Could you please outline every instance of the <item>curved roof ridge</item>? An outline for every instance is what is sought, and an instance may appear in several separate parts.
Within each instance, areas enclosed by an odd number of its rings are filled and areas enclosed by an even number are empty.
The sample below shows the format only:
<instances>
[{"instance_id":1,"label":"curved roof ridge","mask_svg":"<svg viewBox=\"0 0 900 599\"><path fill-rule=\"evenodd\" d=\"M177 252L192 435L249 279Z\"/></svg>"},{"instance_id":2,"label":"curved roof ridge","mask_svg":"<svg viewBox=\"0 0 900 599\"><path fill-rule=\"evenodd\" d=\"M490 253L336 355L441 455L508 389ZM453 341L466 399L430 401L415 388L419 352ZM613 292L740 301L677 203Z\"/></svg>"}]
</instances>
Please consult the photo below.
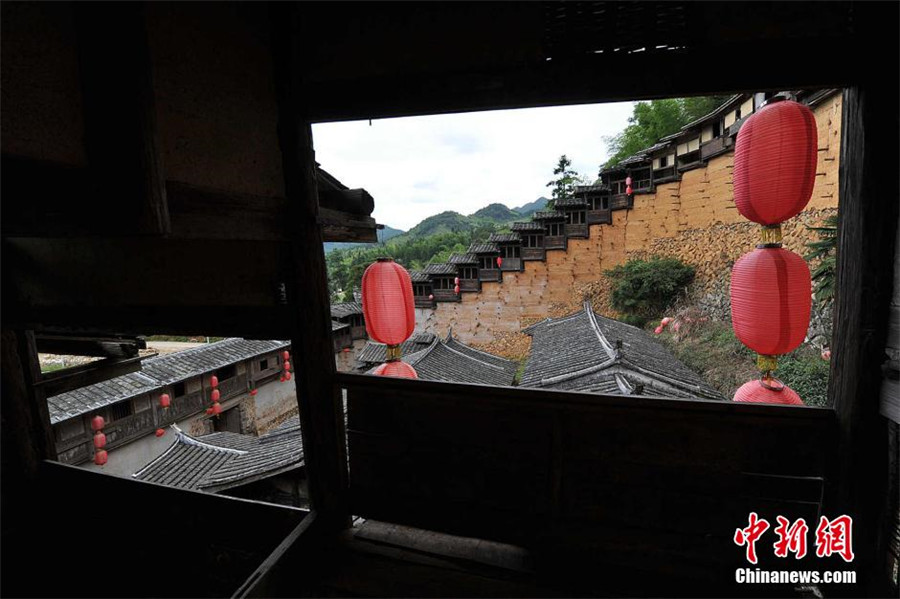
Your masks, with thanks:
<instances>
[{"instance_id":1,"label":"curved roof ridge","mask_svg":"<svg viewBox=\"0 0 900 599\"><path fill-rule=\"evenodd\" d=\"M503 371L503 367L493 364L484 361L459 351L450 347L446 343L442 343L443 347L452 352L465 358L476 362L497 370Z\"/></svg>"},{"instance_id":2,"label":"curved roof ridge","mask_svg":"<svg viewBox=\"0 0 900 599\"><path fill-rule=\"evenodd\" d=\"M491 358L505 361L510 363L514 363L514 361L506 359L501 356L497 356L484 351L478 349L462 342L455 338L449 337L446 343L450 343L450 342L458 344L466 348L467 350L481 354Z\"/></svg>"},{"instance_id":3,"label":"curved roof ridge","mask_svg":"<svg viewBox=\"0 0 900 599\"><path fill-rule=\"evenodd\" d=\"M590 325L596 335L598 340L606 353L609 355L610 359L614 360L618 357L616 351L603 334L596 319L596 315L594 314L590 300L585 300L583 309L588 319Z\"/></svg>"},{"instance_id":4,"label":"curved roof ridge","mask_svg":"<svg viewBox=\"0 0 900 599\"><path fill-rule=\"evenodd\" d=\"M416 352L407 355L405 360L409 365L414 366L432 352L436 345L440 343L440 338L436 335L429 346Z\"/></svg>"}]
</instances>

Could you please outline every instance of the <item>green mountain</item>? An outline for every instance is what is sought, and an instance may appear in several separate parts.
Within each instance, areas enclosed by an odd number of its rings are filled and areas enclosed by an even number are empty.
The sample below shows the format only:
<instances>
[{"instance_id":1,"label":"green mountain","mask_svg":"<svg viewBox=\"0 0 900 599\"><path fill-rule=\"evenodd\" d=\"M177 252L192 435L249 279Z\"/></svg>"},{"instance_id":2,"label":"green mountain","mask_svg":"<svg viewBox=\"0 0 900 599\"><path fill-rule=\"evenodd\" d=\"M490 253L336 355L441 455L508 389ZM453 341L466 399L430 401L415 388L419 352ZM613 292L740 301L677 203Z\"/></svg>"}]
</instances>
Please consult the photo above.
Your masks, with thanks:
<instances>
[{"instance_id":1,"label":"green mountain","mask_svg":"<svg viewBox=\"0 0 900 599\"><path fill-rule=\"evenodd\" d=\"M471 217L495 221L495 222L504 223L520 218L519 212L511 209L504 205L499 203L493 203L477 211L470 216Z\"/></svg>"},{"instance_id":2,"label":"green mountain","mask_svg":"<svg viewBox=\"0 0 900 599\"><path fill-rule=\"evenodd\" d=\"M534 201L517 208L511 209L523 217L527 217L544 208L549 200L549 199L543 196Z\"/></svg>"},{"instance_id":3,"label":"green mountain","mask_svg":"<svg viewBox=\"0 0 900 599\"><path fill-rule=\"evenodd\" d=\"M344 249L358 247L366 247L373 246L376 244L349 242L324 242L324 251L326 255L337 249ZM385 225L384 229L378 230L377 233L379 243L383 243L395 237L404 233L404 231Z\"/></svg>"},{"instance_id":4,"label":"green mountain","mask_svg":"<svg viewBox=\"0 0 900 599\"><path fill-rule=\"evenodd\" d=\"M446 211L435 215L428 217L412 228L401 237L404 238L418 238L441 233L454 233L472 230L473 226L472 221L467 217L454 211Z\"/></svg>"}]
</instances>

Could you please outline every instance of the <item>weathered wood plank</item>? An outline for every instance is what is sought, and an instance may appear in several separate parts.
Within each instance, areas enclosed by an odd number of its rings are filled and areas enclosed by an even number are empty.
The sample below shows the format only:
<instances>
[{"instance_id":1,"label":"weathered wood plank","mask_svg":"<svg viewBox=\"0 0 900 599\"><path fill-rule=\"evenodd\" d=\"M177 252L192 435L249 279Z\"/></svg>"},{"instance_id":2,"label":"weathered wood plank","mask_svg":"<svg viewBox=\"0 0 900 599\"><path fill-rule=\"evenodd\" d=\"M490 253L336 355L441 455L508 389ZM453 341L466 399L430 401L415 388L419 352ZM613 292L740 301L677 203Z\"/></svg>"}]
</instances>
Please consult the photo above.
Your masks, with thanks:
<instances>
[{"instance_id":1,"label":"weathered wood plank","mask_svg":"<svg viewBox=\"0 0 900 599\"><path fill-rule=\"evenodd\" d=\"M107 358L41 375L35 384L42 389L45 397L50 397L122 375L141 371L141 359L152 357L158 354L154 354L146 356L137 356L126 358Z\"/></svg>"}]
</instances>

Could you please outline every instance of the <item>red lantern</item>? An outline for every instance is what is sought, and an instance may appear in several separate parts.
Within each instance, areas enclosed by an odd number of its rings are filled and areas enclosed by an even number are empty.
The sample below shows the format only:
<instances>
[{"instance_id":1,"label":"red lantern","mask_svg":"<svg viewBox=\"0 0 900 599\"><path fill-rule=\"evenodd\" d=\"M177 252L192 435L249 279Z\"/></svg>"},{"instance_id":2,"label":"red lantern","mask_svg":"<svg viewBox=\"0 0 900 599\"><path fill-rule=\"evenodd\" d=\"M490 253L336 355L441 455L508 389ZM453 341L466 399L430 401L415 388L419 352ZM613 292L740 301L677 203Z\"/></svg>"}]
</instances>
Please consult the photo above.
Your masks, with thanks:
<instances>
[{"instance_id":1,"label":"red lantern","mask_svg":"<svg viewBox=\"0 0 900 599\"><path fill-rule=\"evenodd\" d=\"M460 287L459 285L455 285L454 289L454 293L458 295L460 292Z\"/></svg>"},{"instance_id":2,"label":"red lantern","mask_svg":"<svg viewBox=\"0 0 900 599\"><path fill-rule=\"evenodd\" d=\"M346 347L345 349L344 347L342 351L345 353L349 353L351 351L349 347Z\"/></svg>"},{"instance_id":3,"label":"red lantern","mask_svg":"<svg viewBox=\"0 0 900 599\"><path fill-rule=\"evenodd\" d=\"M503 259L502 257L498 257L497 260L497 264L498 268L500 268L502 267Z\"/></svg>"},{"instance_id":4,"label":"red lantern","mask_svg":"<svg viewBox=\"0 0 900 599\"><path fill-rule=\"evenodd\" d=\"M283 368L285 371L289 371L291 368L290 362L289 361L285 361L283 364Z\"/></svg>"},{"instance_id":5,"label":"red lantern","mask_svg":"<svg viewBox=\"0 0 900 599\"><path fill-rule=\"evenodd\" d=\"M626 186L631 186L633 181L631 177L630 176L626 176L625 181Z\"/></svg>"},{"instance_id":6,"label":"red lantern","mask_svg":"<svg viewBox=\"0 0 900 599\"><path fill-rule=\"evenodd\" d=\"M284 375L283 374L280 378L280 382L285 382L285 380L286 380Z\"/></svg>"},{"instance_id":7,"label":"red lantern","mask_svg":"<svg viewBox=\"0 0 900 599\"><path fill-rule=\"evenodd\" d=\"M830 361L831 355L831 351L830 349L826 349L821 352L821 356L823 360Z\"/></svg>"},{"instance_id":8,"label":"red lantern","mask_svg":"<svg viewBox=\"0 0 900 599\"><path fill-rule=\"evenodd\" d=\"M106 435L99 431L94 434L93 440L93 444L96 449L101 449L105 447L107 442Z\"/></svg>"},{"instance_id":9,"label":"red lantern","mask_svg":"<svg viewBox=\"0 0 900 599\"><path fill-rule=\"evenodd\" d=\"M108 455L106 450L100 449L95 452L94 461L96 465L102 466L106 464L108 460Z\"/></svg>"},{"instance_id":10,"label":"red lantern","mask_svg":"<svg viewBox=\"0 0 900 599\"><path fill-rule=\"evenodd\" d=\"M429 300L432 301L434 300L434 295L432 294L431 293L428 297Z\"/></svg>"},{"instance_id":11,"label":"red lantern","mask_svg":"<svg viewBox=\"0 0 900 599\"><path fill-rule=\"evenodd\" d=\"M633 195L633 190L631 186L629 184L626 188L626 194L629 195Z\"/></svg>"},{"instance_id":12,"label":"red lantern","mask_svg":"<svg viewBox=\"0 0 900 599\"><path fill-rule=\"evenodd\" d=\"M797 393L789 387L773 379L763 379L762 381L756 380L748 382L741 386L736 392L732 401L738 402L751 403L764 403L790 405L805 405Z\"/></svg>"},{"instance_id":13,"label":"red lantern","mask_svg":"<svg viewBox=\"0 0 900 599\"><path fill-rule=\"evenodd\" d=\"M221 395L219 390L217 389L213 389L211 393L210 397L213 402L218 402L220 399Z\"/></svg>"},{"instance_id":14,"label":"red lantern","mask_svg":"<svg viewBox=\"0 0 900 599\"><path fill-rule=\"evenodd\" d=\"M774 225L799 214L809 201L814 186L817 161L817 131L815 118L809 107L792 101L781 101L764 107L748 118L741 128L736 138L733 173L734 196L737 209L745 218L763 225Z\"/></svg>"},{"instance_id":15,"label":"red lantern","mask_svg":"<svg viewBox=\"0 0 900 599\"><path fill-rule=\"evenodd\" d=\"M663 331L663 326L661 325L659 326L658 326L654 329L654 333L658 335L662 333Z\"/></svg>"},{"instance_id":16,"label":"red lantern","mask_svg":"<svg viewBox=\"0 0 900 599\"><path fill-rule=\"evenodd\" d=\"M164 409L168 409L170 406L170 397L168 394L164 393L160 396L160 406Z\"/></svg>"},{"instance_id":17,"label":"red lantern","mask_svg":"<svg viewBox=\"0 0 900 599\"><path fill-rule=\"evenodd\" d=\"M212 375L210 379L210 385L213 389L217 387L219 383L218 379L216 375Z\"/></svg>"},{"instance_id":18,"label":"red lantern","mask_svg":"<svg viewBox=\"0 0 900 599\"><path fill-rule=\"evenodd\" d=\"M155 435L156 437L160 437L164 436L165 432L164 429L160 428L155 431Z\"/></svg>"},{"instance_id":19,"label":"red lantern","mask_svg":"<svg viewBox=\"0 0 900 599\"><path fill-rule=\"evenodd\" d=\"M782 248L766 248L755 250L743 256L734 264L731 283L732 322L735 334L743 344L760 354L775 355L788 353L800 345L806 336L811 308L811 279L807 264L799 255Z\"/></svg>"},{"instance_id":20,"label":"red lantern","mask_svg":"<svg viewBox=\"0 0 900 599\"><path fill-rule=\"evenodd\" d=\"M369 337L378 342L388 345L398 345L410 337L415 327L414 301L411 280L407 270L389 258L380 258L366 269L362 281L362 289L363 309L366 328Z\"/></svg>"},{"instance_id":21,"label":"red lantern","mask_svg":"<svg viewBox=\"0 0 900 599\"><path fill-rule=\"evenodd\" d=\"M213 412L213 408L207 408L206 410L206 414L209 415L211 415Z\"/></svg>"},{"instance_id":22,"label":"red lantern","mask_svg":"<svg viewBox=\"0 0 900 599\"><path fill-rule=\"evenodd\" d=\"M459 285L460 280L459 277L455 277L454 279L454 283L455 285Z\"/></svg>"},{"instance_id":23,"label":"red lantern","mask_svg":"<svg viewBox=\"0 0 900 599\"><path fill-rule=\"evenodd\" d=\"M290 355L289 351L285 350L282 355L283 360L287 361L290 357Z\"/></svg>"},{"instance_id":24,"label":"red lantern","mask_svg":"<svg viewBox=\"0 0 900 599\"><path fill-rule=\"evenodd\" d=\"M222 409L221 404L218 403L214 403L211 409L213 414L217 416L222 413Z\"/></svg>"},{"instance_id":25,"label":"red lantern","mask_svg":"<svg viewBox=\"0 0 900 599\"><path fill-rule=\"evenodd\" d=\"M94 432L100 431L104 426L105 422L102 416L98 415L91 419L91 427Z\"/></svg>"},{"instance_id":26,"label":"red lantern","mask_svg":"<svg viewBox=\"0 0 900 599\"><path fill-rule=\"evenodd\" d=\"M252 396L256 396L258 393L258 389L253 389L248 393Z\"/></svg>"},{"instance_id":27,"label":"red lantern","mask_svg":"<svg viewBox=\"0 0 900 599\"><path fill-rule=\"evenodd\" d=\"M374 370L373 374L380 376L386 376L400 378L408 378L417 379L418 376L414 368L410 365L404 362L398 360L383 363Z\"/></svg>"},{"instance_id":28,"label":"red lantern","mask_svg":"<svg viewBox=\"0 0 900 599\"><path fill-rule=\"evenodd\" d=\"M286 381L290 381L292 377L292 376L290 372L286 372L284 377Z\"/></svg>"}]
</instances>

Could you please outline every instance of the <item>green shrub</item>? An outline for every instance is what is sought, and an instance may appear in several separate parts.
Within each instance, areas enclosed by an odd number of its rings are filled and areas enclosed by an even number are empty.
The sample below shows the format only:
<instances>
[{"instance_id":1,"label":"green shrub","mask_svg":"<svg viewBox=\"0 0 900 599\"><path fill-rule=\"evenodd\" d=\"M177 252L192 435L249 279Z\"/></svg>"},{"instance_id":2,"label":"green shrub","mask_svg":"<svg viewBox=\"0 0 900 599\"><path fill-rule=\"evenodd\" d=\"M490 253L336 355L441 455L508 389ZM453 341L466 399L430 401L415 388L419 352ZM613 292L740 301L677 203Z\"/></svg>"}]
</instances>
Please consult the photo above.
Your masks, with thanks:
<instances>
[{"instance_id":1,"label":"green shrub","mask_svg":"<svg viewBox=\"0 0 900 599\"><path fill-rule=\"evenodd\" d=\"M662 315L668 306L672 304L682 290L693 281L695 273L694 268L673 258L664 258L654 257L649 260L633 259L604 273L613 283L610 301L613 308L627 317L642 318L645 322L650 319Z\"/></svg>"},{"instance_id":2,"label":"green shrub","mask_svg":"<svg viewBox=\"0 0 900 599\"><path fill-rule=\"evenodd\" d=\"M776 376L795 391L796 391L806 404L812 406L827 406L827 391L829 376L830 363L822 358L818 353L807 348L801 348L787 355L779 356Z\"/></svg>"}]
</instances>

